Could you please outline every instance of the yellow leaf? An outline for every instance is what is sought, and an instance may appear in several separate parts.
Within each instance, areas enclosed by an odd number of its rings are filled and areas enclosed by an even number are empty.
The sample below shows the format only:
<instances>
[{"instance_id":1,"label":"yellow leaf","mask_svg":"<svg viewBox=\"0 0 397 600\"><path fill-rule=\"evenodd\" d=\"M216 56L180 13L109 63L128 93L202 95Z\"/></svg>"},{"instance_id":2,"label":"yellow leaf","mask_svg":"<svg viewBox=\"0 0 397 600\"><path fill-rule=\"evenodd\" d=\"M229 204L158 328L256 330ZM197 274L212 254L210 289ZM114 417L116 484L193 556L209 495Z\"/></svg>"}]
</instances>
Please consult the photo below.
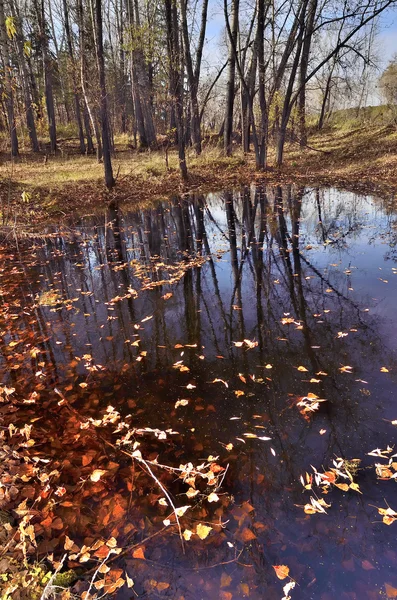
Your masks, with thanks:
<instances>
[{"instance_id":1,"label":"yellow leaf","mask_svg":"<svg viewBox=\"0 0 397 600\"><path fill-rule=\"evenodd\" d=\"M212 529L212 527L199 523L196 528L196 533L201 540L202 540L206 539Z\"/></svg>"},{"instance_id":2,"label":"yellow leaf","mask_svg":"<svg viewBox=\"0 0 397 600\"><path fill-rule=\"evenodd\" d=\"M388 371L390 370L385 367L381 367L380 371L386 373L390 372Z\"/></svg>"},{"instance_id":3,"label":"yellow leaf","mask_svg":"<svg viewBox=\"0 0 397 600\"><path fill-rule=\"evenodd\" d=\"M187 529L183 532L183 536L186 541L189 541L191 538L193 534L194 533L190 530L187 530Z\"/></svg>"},{"instance_id":4,"label":"yellow leaf","mask_svg":"<svg viewBox=\"0 0 397 600\"><path fill-rule=\"evenodd\" d=\"M189 505L181 507L177 508L176 508L175 512L178 517L182 517L184 514L190 507Z\"/></svg>"},{"instance_id":5,"label":"yellow leaf","mask_svg":"<svg viewBox=\"0 0 397 600\"><path fill-rule=\"evenodd\" d=\"M298 366L297 369L298 371L303 372L308 372L308 368L307 370L304 366Z\"/></svg>"},{"instance_id":6,"label":"yellow leaf","mask_svg":"<svg viewBox=\"0 0 397 600\"><path fill-rule=\"evenodd\" d=\"M361 494L363 493L361 491L358 484L354 482L352 482L349 487L355 491L356 491Z\"/></svg>"},{"instance_id":7,"label":"yellow leaf","mask_svg":"<svg viewBox=\"0 0 397 600\"><path fill-rule=\"evenodd\" d=\"M277 576L280 580L284 580L289 574L289 567L285 565L275 565L277 566L273 566Z\"/></svg>"},{"instance_id":8,"label":"yellow leaf","mask_svg":"<svg viewBox=\"0 0 397 600\"><path fill-rule=\"evenodd\" d=\"M345 483L341 483L341 484L336 483L335 486L344 491L348 491L349 489L349 485Z\"/></svg>"}]
</instances>

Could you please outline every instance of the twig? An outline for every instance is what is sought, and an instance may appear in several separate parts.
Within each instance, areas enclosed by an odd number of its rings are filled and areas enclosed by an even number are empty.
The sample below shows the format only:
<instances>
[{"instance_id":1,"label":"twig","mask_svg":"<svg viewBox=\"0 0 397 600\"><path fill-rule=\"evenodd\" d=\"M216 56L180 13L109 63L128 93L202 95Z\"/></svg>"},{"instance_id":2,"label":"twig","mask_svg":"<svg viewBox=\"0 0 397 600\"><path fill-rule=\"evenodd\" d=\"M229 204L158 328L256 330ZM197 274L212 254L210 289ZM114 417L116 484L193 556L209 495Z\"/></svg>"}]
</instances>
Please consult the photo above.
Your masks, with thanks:
<instances>
[{"instance_id":1,"label":"twig","mask_svg":"<svg viewBox=\"0 0 397 600\"><path fill-rule=\"evenodd\" d=\"M40 600L48 600L50 592L51 594L52 592L53 582L56 576L59 572L60 571L67 556L66 552L61 559L55 571L46 585L44 589L40 598Z\"/></svg>"},{"instance_id":2,"label":"twig","mask_svg":"<svg viewBox=\"0 0 397 600\"><path fill-rule=\"evenodd\" d=\"M90 582L89 588L87 592L86 597L88 598L93 585L97 575L102 566L103 566L109 557L112 552L112 549L109 549L109 551L107 555L96 569Z\"/></svg>"}]
</instances>

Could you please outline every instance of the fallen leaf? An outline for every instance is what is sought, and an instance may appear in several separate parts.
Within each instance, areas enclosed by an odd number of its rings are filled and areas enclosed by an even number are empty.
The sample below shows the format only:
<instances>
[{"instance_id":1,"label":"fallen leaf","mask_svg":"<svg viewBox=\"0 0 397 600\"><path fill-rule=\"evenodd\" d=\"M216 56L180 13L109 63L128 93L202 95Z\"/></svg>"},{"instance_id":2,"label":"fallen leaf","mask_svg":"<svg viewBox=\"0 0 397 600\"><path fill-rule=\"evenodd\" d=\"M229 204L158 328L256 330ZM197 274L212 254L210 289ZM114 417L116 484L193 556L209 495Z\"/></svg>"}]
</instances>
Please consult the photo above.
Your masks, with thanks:
<instances>
[{"instance_id":1,"label":"fallen leaf","mask_svg":"<svg viewBox=\"0 0 397 600\"><path fill-rule=\"evenodd\" d=\"M105 470L101 469L96 469L91 473L90 477L91 481L96 482L97 482L100 480L101 476L105 474L106 472Z\"/></svg>"},{"instance_id":2,"label":"fallen leaf","mask_svg":"<svg viewBox=\"0 0 397 600\"><path fill-rule=\"evenodd\" d=\"M196 528L196 533L201 540L202 540L206 539L212 529L212 527L199 523Z\"/></svg>"},{"instance_id":3,"label":"fallen leaf","mask_svg":"<svg viewBox=\"0 0 397 600\"><path fill-rule=\"evenodd\" d=\"M392 598L397 598L397 588L394 587L387 583L385 583L385 588L386 594L389 599Z\"/></svg>"},{"instance_id":4,"label":"fallen leaf","mask_svg":"<svg viewBox=\"0 0 397 600\"><path fill-rule=\"evenodd\" d=\"M133 558L145 560L144 550L143 550L142 547L135 549L132 554Z\"/></svg>"},{"instance_id":5,"label":"fallen leaf","mask_svg":"<svg viewBox=\"0 0 397 600\"><path fill-rule=\"evenodd\" d=\"M289 567L285 565L277 565L273 567L277 576L280 580L284 580L289 574Z\"/></svg>"}]
</instances>

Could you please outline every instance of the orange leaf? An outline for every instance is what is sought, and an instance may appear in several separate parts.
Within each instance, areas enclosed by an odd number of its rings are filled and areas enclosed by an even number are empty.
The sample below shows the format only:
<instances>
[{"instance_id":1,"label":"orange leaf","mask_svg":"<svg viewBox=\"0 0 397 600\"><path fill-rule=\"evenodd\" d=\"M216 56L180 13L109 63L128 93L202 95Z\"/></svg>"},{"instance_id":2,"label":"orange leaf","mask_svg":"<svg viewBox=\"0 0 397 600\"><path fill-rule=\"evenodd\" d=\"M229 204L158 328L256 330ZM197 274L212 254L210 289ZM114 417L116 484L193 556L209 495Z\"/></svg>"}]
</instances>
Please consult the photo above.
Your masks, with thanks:
<instances>
[{"instance_id":1,"label":"orange leaf","mask_svg":"<svg viewBox=\"0 0 397 600\"><path fill-rule=\"evenodd\" d=\"M242 530L239 534L239 538L242 542L246 543L255 539L256 539L256 535L247 527L243 529Z\"/></svg>"},{"instance_id":2,"label":"orange leaf","mask_svg":"<svg viewBox=\"0 0 397 600\"><path fill-rule=\"evenodd\" d=\"M113 518L116 519L120 519L125 516L126 511L120 504L116 504L113 509L112 514Z\"/></svg>"},{"instance_id":3,"label":"orange leaf","mask_svg":"<svg viewBox=\"0 0 397 600\"><path fill-rule=\"evenodd\" d=\"M141 547L133 551L133 555L132 553L133 558L145 560L144 551Z\"/></svg>"},{"instance_id":4,"label":"orange leaf","mask_svg":"<svg viewBox=\"0 0 397 600\"><path fill-rule=\"evenodd\" d=\"M395 588L389 584L387 583L385 583L385 589L387 597L388 598L397 598L397 588Z\"/></svg>"},{"instance_id":5,"label":"orange leaf","mask_svg":"<svg viewBox=\"0 0 397 600\"><path fill-rule=\"evenodd\" d=\"M289 567L285 565L277 565L273 567L277 576L280 580L284 580L289 574Z\"/></svg>"}]
</instances>

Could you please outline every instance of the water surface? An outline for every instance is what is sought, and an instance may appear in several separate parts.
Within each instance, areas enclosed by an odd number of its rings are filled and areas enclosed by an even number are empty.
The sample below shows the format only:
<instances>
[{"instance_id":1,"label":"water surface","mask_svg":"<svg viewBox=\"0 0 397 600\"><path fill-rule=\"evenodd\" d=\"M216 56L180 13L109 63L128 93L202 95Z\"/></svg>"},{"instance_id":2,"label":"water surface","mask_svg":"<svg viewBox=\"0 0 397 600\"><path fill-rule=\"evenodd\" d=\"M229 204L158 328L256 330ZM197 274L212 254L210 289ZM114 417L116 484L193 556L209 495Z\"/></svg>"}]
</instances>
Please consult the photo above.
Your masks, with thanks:
<instances>
[{"instance_id":1,"label":"water surface","mask_svg":"<svg viewBox=\"0 0 397 600\"><path fill-rule=\"evenodd\" d=\"M130 415L136 425L179 431L171 447L156 442L151 451L169 464L199 461L213 454L228 468L223 484L221 505L202 510L201 519L220 519L224 528L201 542L193 540L183 555L175 533L145 546L145 561L128 556L121 564L134 580L138 597L187 599L280 599L284 583L278 580L272 565L286 564L297 585L291 592L292 599L376 599L397 585L396 525L385 526L375 507L397 507L396 481L378 480L368 451L394 445L397 402L395 391L397 317L397 210L386 200L329 189L253 188L163 201L149 210L135 212L127 207L85 217L60 228L47 228L40 240L11 249L1 248L0 284L2 301L0 369L3 381L26 396L38 390L46 411L39 425L52 436L53 455L62 453L77 470L72 449L65 446L65 435L57 446L57 419L48 407L57 387L80 412L93 416L111 404L123 415ZM301 486L300 475L329 469L337 457L362 461L355 478L363 494L333 488L326 497L326 514L305 514L303 507L312 495ZM76 538L84 527L99 533L110 504L109 489L84 499L68 529ZM109 534L114 527L121 537L129 520L144 533L156 510L156 489L153 485L153 501L126 507L121 525L105 522ZM317 411L303 415L296 403L311 393L324 400ZM129 493L114 475L114 493L125 508ZM117 598L137 597L124 587ZM77 485L66 466L66 484ZM271 438L262 441L245 434ZM174 407L181 398L189 403Z\"/></svg>"}]
</instances>

